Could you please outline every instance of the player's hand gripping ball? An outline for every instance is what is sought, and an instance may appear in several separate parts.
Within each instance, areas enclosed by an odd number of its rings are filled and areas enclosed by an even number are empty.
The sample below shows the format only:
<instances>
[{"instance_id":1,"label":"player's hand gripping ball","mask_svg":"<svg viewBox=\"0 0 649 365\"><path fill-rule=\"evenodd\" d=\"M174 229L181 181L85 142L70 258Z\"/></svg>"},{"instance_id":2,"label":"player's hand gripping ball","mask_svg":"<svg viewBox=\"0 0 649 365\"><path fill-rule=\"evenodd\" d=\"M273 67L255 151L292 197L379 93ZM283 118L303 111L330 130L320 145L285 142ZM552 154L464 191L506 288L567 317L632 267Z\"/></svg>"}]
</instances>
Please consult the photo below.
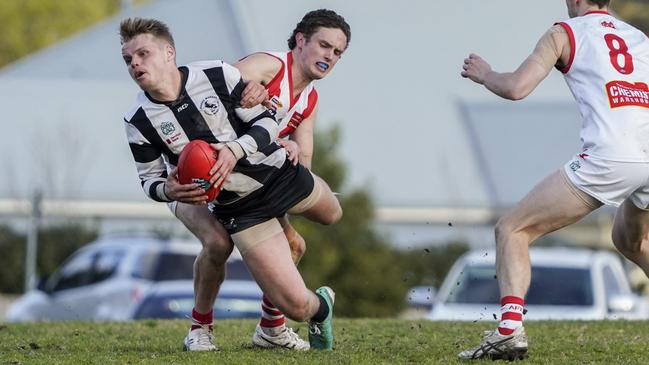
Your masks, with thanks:
<instances>
[{"instance_id":1,"label":"player's hand gripping ball","mask_svg":"<svg viewBox=\"0 0 649 365\"><path fill-rule=\"evenodd\" d=\"M184 147L179 157L178 164L178 179L181 184L186 184L195 183L205 190L208 197L209 202L213 201L218 196L222 184L218 186L210 186L210 177L209 172L212 167L217 161L218 153L210 144L202 140L193 140Z\"/></svg>"}]
</instances>

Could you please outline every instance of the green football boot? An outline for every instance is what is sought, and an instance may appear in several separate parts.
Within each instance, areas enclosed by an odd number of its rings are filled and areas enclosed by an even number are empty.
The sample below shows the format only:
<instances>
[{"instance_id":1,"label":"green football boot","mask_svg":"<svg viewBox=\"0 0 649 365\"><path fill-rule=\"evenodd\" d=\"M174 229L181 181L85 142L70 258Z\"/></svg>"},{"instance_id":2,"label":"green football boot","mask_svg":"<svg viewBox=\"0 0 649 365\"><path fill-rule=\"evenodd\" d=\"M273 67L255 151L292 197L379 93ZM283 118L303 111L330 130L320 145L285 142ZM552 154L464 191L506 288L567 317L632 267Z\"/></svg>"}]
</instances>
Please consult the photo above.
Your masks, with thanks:
<instances>
[{"instance_id":1,"label":"green football boot","mask_svg":"<svg viewBox=\"0 0 649 365\"><path fill-rule=\"evenodd\" d=\"M321 322L309 321L309 341L311 349L330 350L333 348L333 328L332 324L333 312L333 307L335 299L335 294L333 290L326 286L324 286L317 289L316 293L322 296L325 300L329 308L329 313L325 320Z\"/></svg>"}]
</instances>

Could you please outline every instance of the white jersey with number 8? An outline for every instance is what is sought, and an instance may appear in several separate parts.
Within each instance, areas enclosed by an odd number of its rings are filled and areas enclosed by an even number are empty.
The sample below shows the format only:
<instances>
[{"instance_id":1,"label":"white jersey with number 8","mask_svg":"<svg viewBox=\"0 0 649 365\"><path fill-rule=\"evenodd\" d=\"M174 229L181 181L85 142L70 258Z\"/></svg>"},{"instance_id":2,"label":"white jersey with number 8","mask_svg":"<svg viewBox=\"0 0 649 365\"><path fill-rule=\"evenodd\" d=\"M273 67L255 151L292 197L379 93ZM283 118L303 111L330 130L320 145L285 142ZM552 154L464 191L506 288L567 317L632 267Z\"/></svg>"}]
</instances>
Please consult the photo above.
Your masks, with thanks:
<instances>
[{"instance_id":1,"label":"white jersey with number 8","mask_svg":"<svg viewBox=\"0 0 649 365\"><path fill-rule=\"evenodd\" d=\"M581 135L584 152L591 156L606 160L626 162L649 162L649 71L649 40L644 33L603 11L597 11L559 23L567 32L572 46L569 64L562 69L567 83L578 104L583 120Z\"/></svg>"}]
</instances>

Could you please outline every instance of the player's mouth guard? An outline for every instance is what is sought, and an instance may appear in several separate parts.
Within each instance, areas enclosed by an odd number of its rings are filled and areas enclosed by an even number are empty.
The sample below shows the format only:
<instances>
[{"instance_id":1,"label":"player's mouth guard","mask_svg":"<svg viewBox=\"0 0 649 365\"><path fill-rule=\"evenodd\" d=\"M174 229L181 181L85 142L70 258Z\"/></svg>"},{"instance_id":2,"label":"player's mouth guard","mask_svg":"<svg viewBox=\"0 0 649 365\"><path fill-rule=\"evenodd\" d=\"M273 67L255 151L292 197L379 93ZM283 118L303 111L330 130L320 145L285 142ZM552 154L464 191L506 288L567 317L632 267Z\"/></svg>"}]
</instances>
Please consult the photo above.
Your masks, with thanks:
<instances>
[{"instance_id":1,"label":"player's mouth guard","mask_svg":"<svg viewBox=\"0 0 649 365\"><path fill-rule=\"evenodd\" d=\"M326 71L329 67L329 65L323 62L317 62L316 64L322 69Z\"/></svg>"}]
</instances>

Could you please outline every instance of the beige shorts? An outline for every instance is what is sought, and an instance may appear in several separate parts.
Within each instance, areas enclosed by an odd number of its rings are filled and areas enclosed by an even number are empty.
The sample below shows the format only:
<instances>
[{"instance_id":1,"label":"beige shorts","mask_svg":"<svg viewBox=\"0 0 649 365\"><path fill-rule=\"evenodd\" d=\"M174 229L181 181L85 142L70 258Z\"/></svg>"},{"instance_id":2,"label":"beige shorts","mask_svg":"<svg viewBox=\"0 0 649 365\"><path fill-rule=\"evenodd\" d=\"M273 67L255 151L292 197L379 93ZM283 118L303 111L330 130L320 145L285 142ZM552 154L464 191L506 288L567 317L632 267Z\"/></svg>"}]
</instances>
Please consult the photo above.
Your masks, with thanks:
<instances>
[{"instance_id":1,"label":"beige shorts","mask_svg":"<svg viewBox=\"0 0 649 365\"><path fill-rule=\"evenodd\" d=\"M242 255L251 248L279 233L283 232L281 225L277 218L273 218L264 222L260 223L238 232L231 234L232 240ZM324 188L322 181L314 176L314 184L312 192L306 197L289 209L289 213L294 214L298 214L308 210L314 206L319 200Z\"/></svg>"},{"instance_id":2,"label":"beige shorts","mask_svg":"<svg viewBox=\"0 0 649 365\"><path fill-rule=\"evenodd\" d=\"M571 183L584 192L605 204L617 207L628 198L639 209L649 209L649 163L631 162L620 162L604 160L581 154L578 154L564 165L564 171Z\"/></svg>"}]
</instances>

